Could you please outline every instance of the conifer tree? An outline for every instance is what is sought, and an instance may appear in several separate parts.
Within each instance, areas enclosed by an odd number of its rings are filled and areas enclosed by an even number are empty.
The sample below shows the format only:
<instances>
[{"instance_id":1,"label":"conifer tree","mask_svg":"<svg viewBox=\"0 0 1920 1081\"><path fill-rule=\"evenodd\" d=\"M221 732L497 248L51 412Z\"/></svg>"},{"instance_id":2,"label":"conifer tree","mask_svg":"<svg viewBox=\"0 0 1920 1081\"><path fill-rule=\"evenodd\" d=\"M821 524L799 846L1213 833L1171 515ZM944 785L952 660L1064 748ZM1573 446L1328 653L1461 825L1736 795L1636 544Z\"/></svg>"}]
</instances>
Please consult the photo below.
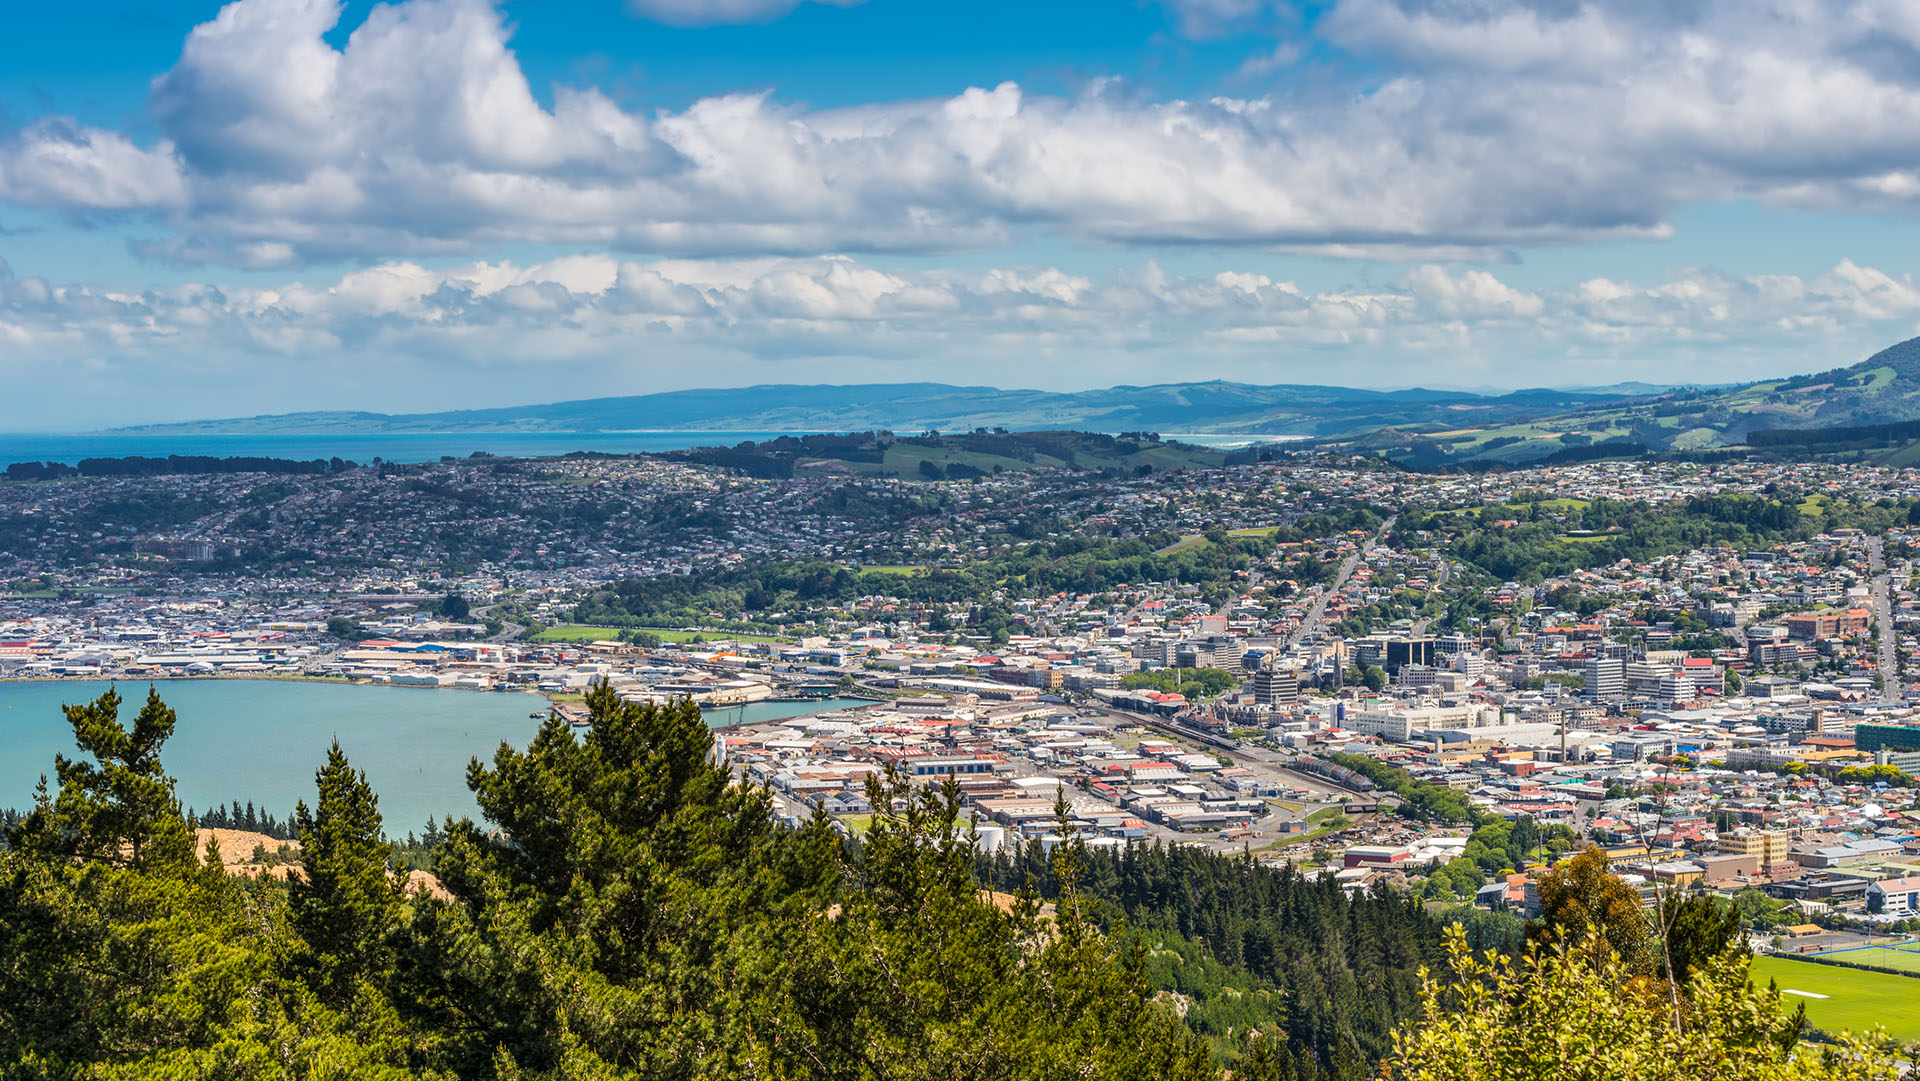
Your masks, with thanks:
<instances>
[{"instance_id":1,"label":"conifer tree","mask_svg":"<svg viewBox=\"0 0 1920 1081\"><path fill-rule=\"evenodd\" d=\"M193 835L174 794L174 783L161 766L158 752L173 731L177 717L152 688L130 729L120 723L121 696L111 687L93 702L63 707L78 747L93 760L55 756L58 791L49 797L43 775L34 809L10 837L13 844L44 855L120 867L149 868L189 864L194 860Z\"/></svg>"},{"instance_id":2,"label":"conifer tree","mask_svg":"<svg viewBox=\"0 0 1920 1081\"><path fill-rule=\"evenodd\" d=\"M323 995L342 1000L354 979L385 982L394 963L394 934L402 914L402 885L387 870L388 849L375 796L362 771L354 770L336 740L330 746L326 763L317 773L318 805L311 813L303 800L296 804L294 820L301 846L301 875L290 882L291 923L307 947L307 959Z\"/></svg>"}]
</instances>

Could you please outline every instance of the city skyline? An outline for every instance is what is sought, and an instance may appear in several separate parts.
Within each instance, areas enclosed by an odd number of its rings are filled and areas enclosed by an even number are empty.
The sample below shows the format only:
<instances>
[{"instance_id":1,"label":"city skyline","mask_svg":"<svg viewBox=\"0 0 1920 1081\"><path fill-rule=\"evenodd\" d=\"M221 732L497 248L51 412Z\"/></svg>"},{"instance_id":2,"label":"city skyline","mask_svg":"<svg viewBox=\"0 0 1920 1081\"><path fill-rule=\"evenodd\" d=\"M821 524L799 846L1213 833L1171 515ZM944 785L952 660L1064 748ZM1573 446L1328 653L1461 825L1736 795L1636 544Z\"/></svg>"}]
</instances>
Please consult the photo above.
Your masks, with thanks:
<instances>
[{"instance_id":1,"label":"city skyline","mask_svg":"<svg viewBox=\"0 0 1920 1081\"><path fill-rule=\"evenodd\" d=\"M85 21L50 8L15 14L0 72L0 376L19 389L9 430L86 427L321 408L426 410L750 384L939 381L1057 390L1193 380L1462 388L1728 382L1850 365L1920 325L1920 294L1906 265L1920 180L1920 24L1898 4L1424 4L1363 0L1299 7L1241 0L1046 6L642 0L629 4L242 0L120 8Z\"/></svg>"}]
</instances>

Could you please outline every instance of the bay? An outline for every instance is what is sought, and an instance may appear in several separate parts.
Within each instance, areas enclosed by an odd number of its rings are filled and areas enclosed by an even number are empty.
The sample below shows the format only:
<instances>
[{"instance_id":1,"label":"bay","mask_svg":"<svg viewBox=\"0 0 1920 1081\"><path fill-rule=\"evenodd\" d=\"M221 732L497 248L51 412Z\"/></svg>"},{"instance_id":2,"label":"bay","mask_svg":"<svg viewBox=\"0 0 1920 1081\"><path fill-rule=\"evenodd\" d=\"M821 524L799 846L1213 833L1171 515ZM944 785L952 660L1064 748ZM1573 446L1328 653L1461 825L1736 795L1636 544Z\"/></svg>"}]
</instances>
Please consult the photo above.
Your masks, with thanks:
<instances>
[{"instance_id":1,"label":"bay","mask_svg":"<svg viewBox=\"0 0 1920 1081\"><path fill-rule=\"evenodd\" d=\"M374 787L388 832L403 837L435 818L478 814L465 780L468 760L476 756L489 761L502 741L523 748L539 728L548 700L535 694L269 680L201 679L157 682L161 697L178 714L177 728L160 755L183 804L199 809L238 800L285 820L298 799L315 803L314 777L333 738ZM94 700L111 685L105 682L60 681L52 682L0 682L0 807L28 808L42 773L53 783L55 754L78 754L61 706ZM856 698L805 702L761 702L704 714L709 726L761 722L866 704ZM122 723L130 725L146 697L147 683L121 682Z\"/></svg>"},{"instance_id":2,"label":"bay","mask_svg":"<svg viewBox=\"0 0 1920 1081\"><path fill-rule=\"evenodd\" d=\"M624 454L678 450L704 446L732 446L746 440L761 441L797 433L753 431L639 431L611 432L320 434L163 434L114 432L71 434L35 433L0 433L0 467L13 462L58 462L72 465L88 457L164 457L168 455L255 456L305 461L338 457L365 465L375 457L398 463L437 461L444 457L465 458L476 452L519 457L556 456L578 451Z\"/></svg>"},{"instance_id":3,"label":"bay","mask_svg":"<svg viewBox=\"0 0 1920 1081\"><path fill-rule=\"evenodd\" d=\"M174 733L160 753L183 804L200 809L238 799L285 819L299 799L315 804L314 772L323 764L330 741L336 737L354 765L368 773L389 834L419 830L430 817L478 815L464 778L469 757L489 758L502 741L523 747L541 724L528 713L546 710L546 700L538 695L290 681L211 679L160 682L155 686L179 717ZM53 784L54 754L78 754L60 706L91 700L108 688L106 682L0 682L0 806L28 808L41 773ZM122 723L130 725L146 695L147 683L120 683Z\"/></svg>"}]
</instances>

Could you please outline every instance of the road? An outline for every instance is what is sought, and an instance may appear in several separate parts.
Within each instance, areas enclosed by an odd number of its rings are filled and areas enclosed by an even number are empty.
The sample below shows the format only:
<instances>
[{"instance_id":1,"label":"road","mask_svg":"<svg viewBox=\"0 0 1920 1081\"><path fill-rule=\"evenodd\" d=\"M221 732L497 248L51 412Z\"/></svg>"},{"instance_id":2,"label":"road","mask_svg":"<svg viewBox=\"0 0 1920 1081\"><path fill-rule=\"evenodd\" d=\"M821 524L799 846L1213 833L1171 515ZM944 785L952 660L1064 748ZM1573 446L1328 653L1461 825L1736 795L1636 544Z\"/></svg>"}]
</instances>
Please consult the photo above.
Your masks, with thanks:
<instances>
[{"instance_id":1,"label":"road","mask_svg":"<svg viewBox=\"0 0 1920 1081\"><path fill-rule=\"evenodd\" d=\"M486 641L493 642L505 642L515 639L526 629L523 625L503 621L503 628L501 632L490 637ZM493 610L500 605L494 604L475 609L471 614L471 618L484 621Z\"/></svg>"},{"instance_id":2,"label":"road","mask_svg":"<svg viewBox=\"0 0 1920 1081\"><path fill-rule=\"evenodd\" d=\"M1391 528L1397 519L1397 514L1386 519L1376 533L1365 541L1341 566L1335 578L1318 596L1301 623L1287 639L1286 648L1290 649L1297 646L1318 630L1329 602L1341 589L1374 545L1380 541Z\"/></svg>"},{"instance_id":3,"label":"road","mask_svg":"<svg viewBox=\"0 0 1920 1081\"><path fill-rule=\"evenodd\" d=\"M1442 558L1439 562L1435 578L1428 591L1430 595L1443 589L1452 568L1452 562ZM1444 617L1446 610L1443 606L1440 615L1427 619L1422 619L1415 622L1412 631L1412 637L1419 637L1425 633L1428 626L1437 619Z\"/></svg>"},{"instance_id":4,"label":"road","mask_svg":"<svg viewBox=\"0 0 1920 1081\"><path fill-rule=\"evenodd\" d=\"M1288 769L1290 756L1241 742L1231 749L1218 749L1198 742L1190 730L1171 724L1164 718L1103 705L1101 711L1126 718L1185 745L1194 745L1204 753L1222 750L1232 758L1261 766L1277 775L1284 771L1284 780L1291 785L1307 789L1327 804L1336 803L1355 794L1318 778Z\"/></svg>"},{"instance_id":5,"label":"road","mask_svg":"<svg viewBox=\"0 0 1920 1081\"><path fill-rule=\"evenodd\" d=\"M1890 577L1885 564L1883 538L1875 536L1867 540L1872 575L1871 592L1873 616L1879 632L1878 668L1883 680L1882 698L1888 702L1901 703L1906 699L1904 681L1899 674L1897 663L1898 633L1893 624L1890 591Z\"/></svg>"}]
</instances>

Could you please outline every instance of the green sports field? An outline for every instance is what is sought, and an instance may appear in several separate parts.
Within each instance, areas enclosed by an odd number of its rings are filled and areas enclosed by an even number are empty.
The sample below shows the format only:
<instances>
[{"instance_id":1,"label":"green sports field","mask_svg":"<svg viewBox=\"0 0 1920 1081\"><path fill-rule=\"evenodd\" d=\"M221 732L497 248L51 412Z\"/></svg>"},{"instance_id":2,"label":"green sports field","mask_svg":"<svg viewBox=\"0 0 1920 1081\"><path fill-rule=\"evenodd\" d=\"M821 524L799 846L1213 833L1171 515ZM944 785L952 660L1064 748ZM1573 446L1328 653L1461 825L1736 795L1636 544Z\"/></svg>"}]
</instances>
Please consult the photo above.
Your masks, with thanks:
<instances>
[{"instance_id":1,"label":"green sports field","mask_svg":"<svg viewBox=\"0 0 1920 1081\"><path fill-rule=\"evenodd\" d=\"M1843 1030L1862 1032L1875 1025L1883 1026L1891 1036L1901 1040L1920 1039L1920 979L1761 955L1752 961L1751 975L1755 984L1764 987L1771 978L1782 992L1783 1006L1790 1011L1798 1003L1805 1002L1808 1020L1815 1026L1835 1034ZM1818 998L1788 993L1796 990L1826 997Z\"/></svg>"},{"instance_id":2,"label":"green sports field","mask_svg":"<svg viewBox=\"0 0 1920 1081\"><path fill-rule=\"evenodd\" d=\"M1878 946L1838 951L1823 955L1826 959L1853 966L1888 968L1920 973L1920 949L1909 944L1904 948ZM1916 993L1920 993L1920 988L1916 988Z\"/></svg>"}]
</instances>

